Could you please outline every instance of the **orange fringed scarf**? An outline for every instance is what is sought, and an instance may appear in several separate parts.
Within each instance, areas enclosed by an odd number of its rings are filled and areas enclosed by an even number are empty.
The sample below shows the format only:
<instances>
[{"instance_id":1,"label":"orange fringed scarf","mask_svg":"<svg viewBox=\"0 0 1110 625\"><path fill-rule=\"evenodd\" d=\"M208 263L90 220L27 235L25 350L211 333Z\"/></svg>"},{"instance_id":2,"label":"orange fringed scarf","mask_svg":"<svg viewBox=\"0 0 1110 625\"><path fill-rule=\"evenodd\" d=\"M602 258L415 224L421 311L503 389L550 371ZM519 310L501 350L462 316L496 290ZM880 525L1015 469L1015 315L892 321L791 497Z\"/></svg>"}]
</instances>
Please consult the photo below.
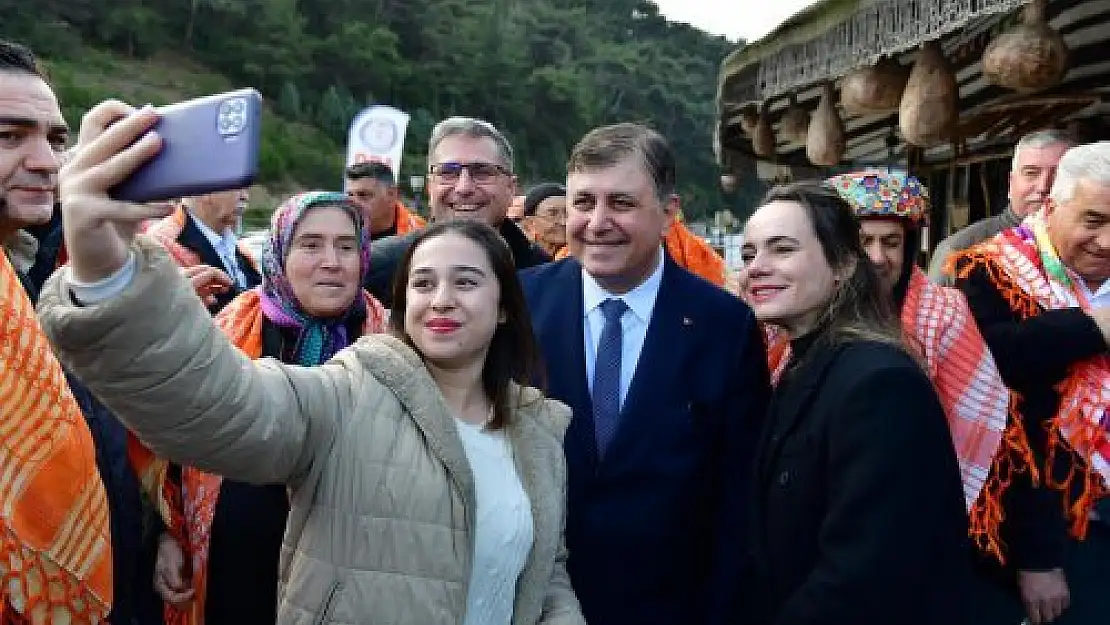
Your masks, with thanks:
<instances>
[{"instance_id":1,"label":"orange fringed scarf","mask_svg":"<svg viewBox=\"0 0 1110 625\"><path fill-rule=\"evenodd\" d=\"M160 471L165 487L163 501L169 501L175 510L166 517L172 520L168 530L184 549L191 569L195 598L185 610L179 610L168 604L165 609L165 621L167 625L202 625L204 621L208 561L211 530L222 478L191 467L182 467L180 494L164 470ZM253 360L262 356L263 311L258 289L241 294L219 313L215 319L216 324L240 350ZM362 334L381 333L385 328L386 313L381 304L364 290L363 295L367 315Z\"/></svg>"},{"instance_id":2,"label":"orange fringed scarf","mask_svg":"<svg viewBox=\"0 0 1110 625\"><path fill-rule=\"evenodd\" d=\"M969 533L980 549L1001 561L1005 561L999 530L1003 517L1000 497L1017 473L1036 470L1020 419L1013 412L1013 400L1001 377L963 296L956 290L931 284L918 267L913 267L901 313L901 322L907 341L923 359L946 414L960 466L965 498L970 518ZM790 346L784 334L768 329L769 368L776 383L790 359Z\"/></svg>"},{"instance_id":3,"label":"orange fringed scarf","mask_svg":"<svg viewBox=\"0 0 1110 625\"><path fill-rule=\"evenodd\" d=\"M1107 420L1110 413L1110 357L1102 355L1073 364L1068 377L1056 386L1061 399L1057 413L1045 426L1049 435L1044 472L1046 485L1064 492L1065 512L1073 537L1085 538L1091 511L1096 501L1107 494L1110 481L1110 434L1107 430ZM1038 213L1026 219L1020 226L1005 231L970 249L953 256L948 263L948 271L964 280L977 268L981 268L1015 314L1023 321L1038 315L1043 311L1074 307L1089 308L1086 298L1076 294L1069 285L1054 277L1046 267L1045 259L1055 264L1058 272L1067 272L1051 247L1043 217ZM1067 454L1074 460L1065 480L1056 479L1053 470L1058 454ZM1078 495L1072 496L1079 481Z\"/></svg>"},{"instance_id":4,"label":"orange fringed scarf","mask_svg":"<svg viewBox=\"0 0 1110 625\"><path fill-rule=\"evenodd\" d=\"M93 440L61 368L35 317L34 310L5 254L0 254L0 401L3 407L0 416L0 531L0 623L38 623L61 622L60 612L73 624L99 623L105 619L112 601L112 567L107 498L98 473Z\"/></svg>"}]
</instances>

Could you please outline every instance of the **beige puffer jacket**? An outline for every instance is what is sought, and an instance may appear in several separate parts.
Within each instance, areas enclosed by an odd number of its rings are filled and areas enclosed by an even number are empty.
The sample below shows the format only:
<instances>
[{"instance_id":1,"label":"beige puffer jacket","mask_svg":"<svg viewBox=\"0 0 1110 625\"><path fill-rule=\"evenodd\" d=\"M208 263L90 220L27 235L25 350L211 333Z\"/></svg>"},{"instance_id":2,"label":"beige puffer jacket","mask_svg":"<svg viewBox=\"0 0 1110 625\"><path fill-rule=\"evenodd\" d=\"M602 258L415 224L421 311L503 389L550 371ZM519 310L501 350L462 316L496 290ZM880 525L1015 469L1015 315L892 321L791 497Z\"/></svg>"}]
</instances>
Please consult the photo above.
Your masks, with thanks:
<instances>
[{"instance_id":1,"label":"beige puffer jacket","mask_svg":"<svg viewBox=\"0 0 1110 625\"><path fill-rule=\"evenodd\" d=\"M142 240L136 248L139 270L125 293L89 308L74 305L59 271L44 288L38 313L61 357L148 446L165 457L240 481L289 484L293 502L283 547L278 622L284 624L457 625L464 619L476 507L473 480L455 425L431 377L414 352L397 339L381 335L365 337L320 368L294 368L269 359L251 362L228 342L162 250ZM517 586L513 625L585 623L566 574L563 535L566 477L561 441L570 416L568 408L524 387L507 432L534 517L534 544Z\"/></svg>"}]
</instances>

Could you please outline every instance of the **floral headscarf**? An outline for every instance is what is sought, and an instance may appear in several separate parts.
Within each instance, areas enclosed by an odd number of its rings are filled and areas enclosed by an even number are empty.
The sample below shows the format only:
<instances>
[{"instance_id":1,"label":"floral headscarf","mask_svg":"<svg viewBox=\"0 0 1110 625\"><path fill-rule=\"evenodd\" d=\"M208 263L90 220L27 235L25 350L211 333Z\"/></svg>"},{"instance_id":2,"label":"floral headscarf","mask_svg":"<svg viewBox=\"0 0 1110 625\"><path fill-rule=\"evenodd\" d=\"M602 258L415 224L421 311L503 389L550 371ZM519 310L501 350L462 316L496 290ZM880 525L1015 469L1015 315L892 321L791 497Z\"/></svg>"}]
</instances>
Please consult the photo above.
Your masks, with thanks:
<instances>
[{"instance_id":1,"label":"floral headscarf","mask_svg":"<svg viewBox=\"0 0 1110 625\"><path fill-rule=\"evenodd\" d=\"M867 170L834 176L826 181L826 185L838 192L851 206L857 217L895 217L907 219L916 226L927 224L929 208L929 198L927 189L916 178L898 170Z\"/></svg>"},{"instance_id":2,"label":"floral headscarf","mask_svg":"<svg viewBox=\"0 0 1110 625\"><path fill-rule=\"evenodd\" d=\"M285 271L285 260L288 255L296 227L308 211L322 205L339 208L348 214L356 225L360 257L360 286L364 280L370 268L370 230L364 226L358 209L352 205L344 194L335 192L313 191L292 196L279 206L272 216L270 234L262 253L262 270L261 299L263 314L279 327L291 328L299 331L293 362L306 366L321 364L350 343L347 329L348 321L353 314L366 314L364 297L356 296L350 308L342 316L324 319L306 314L297 299Z\"/></svg>"}]
</instances>

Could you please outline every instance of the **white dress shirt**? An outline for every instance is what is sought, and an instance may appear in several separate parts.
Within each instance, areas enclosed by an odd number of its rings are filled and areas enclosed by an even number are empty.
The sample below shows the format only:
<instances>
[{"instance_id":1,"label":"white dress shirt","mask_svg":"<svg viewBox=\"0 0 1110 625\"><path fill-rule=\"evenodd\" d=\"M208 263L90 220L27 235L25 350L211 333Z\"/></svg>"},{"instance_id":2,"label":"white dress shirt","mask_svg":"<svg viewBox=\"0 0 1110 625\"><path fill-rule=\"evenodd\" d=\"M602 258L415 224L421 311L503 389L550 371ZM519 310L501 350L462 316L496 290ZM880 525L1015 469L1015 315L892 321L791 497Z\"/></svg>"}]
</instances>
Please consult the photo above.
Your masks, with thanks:
<instances>
[{"instance_id":1,"label":"white dress shirt","mask_svg":"<svg viewBox=\"0 0 1110 625\"><path fill-rule=\"evenodd\" d=\"M190 211L188 212L200 231L206 238L222 260L224 265L223 269L227 272L228 276L241 288L248 288L247 280L239 265L237 257L237 244L238 238L231 229L226 229L222 234L215 231Z\"/></svg>"},{"instance_id":2,"label":"white dress shirt","mask_svg":"<svg viewBox=\"0 0 1110 625\"><path fill-rule=\"evenodd\" d=\"M591 276L582 269L584 318L583 331L587 380L592 393L596 356L605 320L600 305L607 299L622 299L628 307L621 318L622 336L620 387L620 401L622 408L635 373L659 291L664 268L664 252L660 246L657 267L643 283L623 295L609 293Z\"/></svg>"}]
</instances>

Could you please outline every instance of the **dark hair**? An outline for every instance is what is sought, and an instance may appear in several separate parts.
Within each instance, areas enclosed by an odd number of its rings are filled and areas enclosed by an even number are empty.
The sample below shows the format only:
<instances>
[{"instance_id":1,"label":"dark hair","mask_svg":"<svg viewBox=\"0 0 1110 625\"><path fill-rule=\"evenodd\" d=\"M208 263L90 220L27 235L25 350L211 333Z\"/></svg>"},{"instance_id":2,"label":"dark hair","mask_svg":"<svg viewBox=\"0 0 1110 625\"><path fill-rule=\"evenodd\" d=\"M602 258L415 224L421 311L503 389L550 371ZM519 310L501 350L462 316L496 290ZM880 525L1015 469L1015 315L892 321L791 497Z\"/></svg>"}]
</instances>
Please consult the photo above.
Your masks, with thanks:
<instances>
[{"instance_id":1,"label":"dark hair","mask_svg":"<svg viewBox=\"0 0 1110 625\"><path fill-rule=\"evenodd\" d=\"M494 142L496 146L503 165L510 172L514 172L514 153L511 145L505 135L492 124L484 120L470 117L454 116L443 120L436 124L430 135L427 162L429 166L435 163L433 158L438 147L443 141L450 137L459 136L477 139L488 139Z\"/></svg>"},{"instance_id":2,"label":"dark hair","mask_svg":"<svg viewBox=\"0 0 1110 625\"><path fill-rule=\"evenodd\" d=\"M376 161L368 161L354 164L345 170L345 177L349 180L356 180L368 178L381 182L391 187L396 186L396 180L393 169L387 164Z\"/></svg>"},{"instance_id":3,"label":"dark hair","mask_svg":"<svg viewBox=\"0 0 1110 625\"><path fill-rule=\"evenodd\" d=\"M663 136L649 127L634 123L621 123L593 129L574 146L567 165L567 171L571 172L610 167L632 155L640 156L654 182L658 198L663 201L674 194L676 185L676 160L672 148Z\"/></svg>"},{"instance_id":4,"label":"dark hair","mask_svg":"<svg viewBox=\"0 0 1110 625\"><path fill-rule=\"evenodd\" d=\"M901 223L904 233L903 246L903 264L902 271L895 283L892 295L895 310L899 310L904 301L914 269L917 265L918 250L921 246L922 228L914 225L907 220L902 219Z\"/></svg>"},{"instance_id":5,"label":"dark hair","mask_svg":"<svg viewBox=\"0 0 1110 625\"><path fill-rule=\"evenodd\" d=\"M566 196L566 189L563 185L556 183L542 183L531 188L526 194L523 207L525 216L530 216L535 215L539 205L545 200L552 197Z\"/></svg>"},{"instance_id":6,"label":"dark hair","mask_svg":"<svg viewBox=\"0 0 1110 625\"><path fill-rule=\"evenodd\" d=\"M43 77L43 73L30 49L20 44L3 40L0 40L0 71L30 74L36 76Z\"/></svg>"},{"instance_id":7,"label":"dark hair","mask_svg":"<svg viewBox=\"0 0 1110 625\"><path fill-rule=\"evenodd\" d=\"M393 310L390 316L389 327L392 333L419 352L404 328L409 273L415 252L425 242L448 234L457 234L475 243L485 251L500 286L500 307L506 319L494 332L482 371L482 384L495 409L488 428L494 430L503 428L510 420L510 382L542 386L543 374L529 313L510 248L497 231L485 223L468 220L435 221L418 234L403 256L396 270L393 286Z\"/></svg>"},{"instance_id":8,"label":"dark hair","mask_svg":"<svg viewBox=\"0 0 1110 625\"><path fill-rule=\"evenodd\" d=\"M778 201L795 203L803 207L828 264L836 270L854 265L852 273L838 284L832 298L815 326L823 329L820 340L837 343L853 339L873 340L904 347L902 333L893 311L891 299L882 288L877 274L862 246L859 223L851 207L837 192L818 182L800 182L772 187L760 202L760 206Z\"/></svg>"}]
</instances>

